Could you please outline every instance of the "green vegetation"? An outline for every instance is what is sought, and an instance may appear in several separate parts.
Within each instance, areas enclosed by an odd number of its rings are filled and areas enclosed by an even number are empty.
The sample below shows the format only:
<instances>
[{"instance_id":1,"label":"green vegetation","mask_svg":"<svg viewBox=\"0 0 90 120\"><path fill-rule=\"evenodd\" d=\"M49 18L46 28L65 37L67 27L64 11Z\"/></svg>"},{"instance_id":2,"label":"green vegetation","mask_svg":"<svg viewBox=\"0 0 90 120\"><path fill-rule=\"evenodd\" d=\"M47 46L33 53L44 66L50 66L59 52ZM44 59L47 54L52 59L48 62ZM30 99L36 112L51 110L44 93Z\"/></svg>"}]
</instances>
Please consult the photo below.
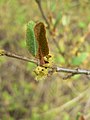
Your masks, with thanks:
<instances>
[{"instance_id":1,"label":"green vegetation","mask_svg":"<svg viewBox=\"0 0 90 120\"><path fill-rule=\"evenodd\" d=\"M36 56L37 46L35 46L36 51L32 52L30 47L30 53L27 49L26 42L26 26L29 21L40 22L45 23L46 27L48 41L49 51L53 55L55 59L54 64L58 66L69 68L77 68L90 69L90 10L90 0L41 0L41 6L46 16L42 16L42 13L39 8L35 0L0 0L0 49L4 49L7 51L31 58ZM58 73L52 74L50 73L46 79L40 81L36 81L34 71L36 67L35 63L30 63L15 59L2 56L0 56L0 120L59 120L83 120L85 115L86 120L90 120L90 94L89 96L90 86L90 76L80 75L73 76L65 80L61 79L68 75L65 73ZM30 36L32 40L33 36ZM45 21L45 17L47 18Z\"/></svg>"}]
</instances>

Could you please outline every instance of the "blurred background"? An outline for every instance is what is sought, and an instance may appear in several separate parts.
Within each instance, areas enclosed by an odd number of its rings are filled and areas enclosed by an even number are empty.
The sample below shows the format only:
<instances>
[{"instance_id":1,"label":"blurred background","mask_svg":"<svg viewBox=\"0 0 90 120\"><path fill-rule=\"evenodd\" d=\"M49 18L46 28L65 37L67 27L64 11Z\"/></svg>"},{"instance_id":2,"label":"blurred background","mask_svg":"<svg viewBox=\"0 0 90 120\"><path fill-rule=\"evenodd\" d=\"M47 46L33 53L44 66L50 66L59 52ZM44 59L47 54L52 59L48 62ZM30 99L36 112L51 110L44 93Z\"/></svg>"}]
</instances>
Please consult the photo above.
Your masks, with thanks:
<instances>
[{"instance_id":1,"label":"blurred background","mask_svg":"<svg viewBox=\"0 0 90 120\"><path fill-rule=\"evenodd\" d=\"M85 116L86 120L90 120L90 96L89 92L90 84L90 77L83 75L77 75L64 80L61 78L67 76L67 74L60 73L56 73L48 77L44 80L36 81L35 76L32 71L35 69L36 65L34 64L15 59L11 58L4 57L0 57L0 120L59 120L78 120L77 116L79 112ZM49 22L50 26L50 30L47 29L47 35L50 52L54 57L54 65L61 66L69 68L78 68L90 69L90 0L41 0L43 10ZM37 4L35 0L0 0L0 49L4 49L13 53L28 57L32 57L31 56L28 51L26 46L25 35L26 24L31 20L36 21L41 21L46 24L42 16Z\"/></svg>"}]
</instances>

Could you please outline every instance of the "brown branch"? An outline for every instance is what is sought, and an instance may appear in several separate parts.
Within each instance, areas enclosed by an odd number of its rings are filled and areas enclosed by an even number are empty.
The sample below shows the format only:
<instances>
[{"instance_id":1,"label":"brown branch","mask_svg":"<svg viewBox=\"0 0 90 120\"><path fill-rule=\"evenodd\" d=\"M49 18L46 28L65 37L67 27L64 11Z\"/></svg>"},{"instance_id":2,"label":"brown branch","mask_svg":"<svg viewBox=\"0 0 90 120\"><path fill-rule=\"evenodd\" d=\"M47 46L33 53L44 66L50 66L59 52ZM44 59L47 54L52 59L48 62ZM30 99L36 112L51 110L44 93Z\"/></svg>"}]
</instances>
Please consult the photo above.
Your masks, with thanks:
<instances>
[{"instance_id":1,"label":"brown branch","mask_svg":"<svg viewBox=\"0 0 90 120\"><path fill-rule=\"evenodd\" d=\"M47 67L53 70L52 71L60 72L69 73L70 73L70 76L67 77L70 77L74 75L81 74L90 75L90 70L81 69L77 68L78 69L71 69L62 67L58 67L57 66L53 67ZM29 62L31 62L37 65L41 65L40 64L38 60L28 58L23 56L17 55L13 53L8 52L4 50L0 50L0 56L5 56L18 59ZM46 66L41 66L44 67Z\"/></svg>"},{"instance_id":2,"label":"brown branch","mask_svg":"<svg viewBox=\"0 0 90 120\"><path fill-rule=\"evenodd\" d=\"M46 27L50 28L50 25L47 18L46 17L42 8L41 1L42 0L35 0L37 4L42 16L48 26Z\"/></svg>"},{"instance_id":3,"label":"brown branch","mask_svg":"<svg viewBox=\"0 0 90 120\"><path fill-rule=\"evenodd\" d=\"M68 73L72 73L72 76L76 74L81 74L90 75L90 70L81 69L77 68L79 69L72 69L60 67L56 67L56 72L63 72Z\"/></svg>"},{"instance_id":4,"label":"brown branch","mask_svg":"<svg viewBox=\"0 0 90 120\"><path fill-rule=\"evenodd\" d=\"M33 59L32 59L22 56L9 52L8 52L4 50L0 50L0 56L5 56L18 59L25 61L34 63L35 64L39 64L38 61L37 61Z\"/></svg>"}]
</instances>

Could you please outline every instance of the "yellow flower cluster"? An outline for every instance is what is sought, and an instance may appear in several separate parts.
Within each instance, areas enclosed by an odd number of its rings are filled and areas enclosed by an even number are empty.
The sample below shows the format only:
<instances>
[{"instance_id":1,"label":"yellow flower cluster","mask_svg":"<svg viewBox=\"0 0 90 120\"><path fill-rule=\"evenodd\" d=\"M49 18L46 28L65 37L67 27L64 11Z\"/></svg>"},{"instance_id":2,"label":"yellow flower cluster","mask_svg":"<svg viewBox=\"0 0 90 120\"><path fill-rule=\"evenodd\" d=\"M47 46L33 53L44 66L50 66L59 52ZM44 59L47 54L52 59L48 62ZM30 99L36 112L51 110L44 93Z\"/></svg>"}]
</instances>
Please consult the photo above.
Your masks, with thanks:
<instances>
[{"instance_id":1,"label":"yellow flower cluster","mask_svg":"<svg viewBox=\"0 0 90 120\"><path fill-rule=\"evenodd\" d=\"M5 53L5 51L1 49L0 50L0 56L4 55Z\"/></svg>"},{"instance_id":2,"label":"yellow flower cluster","mask_svg":"<svg viewBox=\"0 0 90 120\"><path fill-rule=\"evenodd\" d=\"M43 80L44 79L48 76L49 72L51 66L52 68L53 62L53 56L52 55L48 55L44 57L45 63L43 66L37 66L35 70L34 71L34 72L36 76L36 80Z\"/></svg>"}]
</instances>

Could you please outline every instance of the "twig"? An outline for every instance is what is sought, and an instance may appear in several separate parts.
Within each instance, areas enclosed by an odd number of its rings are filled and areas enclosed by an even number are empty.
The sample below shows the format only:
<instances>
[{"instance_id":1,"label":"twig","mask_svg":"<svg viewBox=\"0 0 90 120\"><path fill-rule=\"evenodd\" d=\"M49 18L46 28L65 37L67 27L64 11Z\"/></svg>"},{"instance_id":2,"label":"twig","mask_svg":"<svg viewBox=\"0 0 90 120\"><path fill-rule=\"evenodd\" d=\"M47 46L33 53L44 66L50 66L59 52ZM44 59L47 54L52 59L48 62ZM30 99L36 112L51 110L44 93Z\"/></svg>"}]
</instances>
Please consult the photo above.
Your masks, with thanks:
<instances>
[{"instance_id":1,"label":"twig","mask_svg":"<svg viewBox=\"0 0 90 120\"><path fill-rule=\"evenodd\" d=\"M63 72L75 74L82 74L89 75L90 74L90 70L81 69L77 68L79 69L71 69L60 67L56 67L56 72Z\"/></svg>"},{"instance_id":2,"label":"twig","mask_svg":"<svg viewBox=\"0 0 90 120\"><path fill-rule=\"evenodd\" d=\"M22 56L9 52L8 52L4 50L1 51L0 49L0 56L5 56L18 59L25 61L30 62L37 64L38 64L38 61L37 61L33 59L32 59ZM1 52L2 52L2 53L1 54Z\"/></svg>"},{"instance_id":3,"label":"twig","mask_svg":"<svg viewBox=\"0 0 90 120\"><path fill-rule=\"evenodd\" d=\"M56 67L47 67L53 70L51 71L55 70L53 71L60 72L71 73L73 77L73 75L81 74L90 75L90 70L81 69L77 68L79 69L72 69L60 67L54 66ZM8 52L4 50L0 50L0 56L5 56L18 59L25 61L35 63L33 64L39 65L39 61L34 59L32 59L22 56L9 52ZM44 65L41 67L46 67ZM71 78L71 75L70 76Z\"/></svg>"},{"instance_id":4,"label":"twig","mask_svg":"<svg viewBox=\"0 0 90 120\"><path fill-rule=\"evenodd\" d=\"M50 25L46 17L42 8L41 1L42 0L35 0L38 6L42 16L48 26L47 26L49 29Z\"/></svg>"}]
</instances>

